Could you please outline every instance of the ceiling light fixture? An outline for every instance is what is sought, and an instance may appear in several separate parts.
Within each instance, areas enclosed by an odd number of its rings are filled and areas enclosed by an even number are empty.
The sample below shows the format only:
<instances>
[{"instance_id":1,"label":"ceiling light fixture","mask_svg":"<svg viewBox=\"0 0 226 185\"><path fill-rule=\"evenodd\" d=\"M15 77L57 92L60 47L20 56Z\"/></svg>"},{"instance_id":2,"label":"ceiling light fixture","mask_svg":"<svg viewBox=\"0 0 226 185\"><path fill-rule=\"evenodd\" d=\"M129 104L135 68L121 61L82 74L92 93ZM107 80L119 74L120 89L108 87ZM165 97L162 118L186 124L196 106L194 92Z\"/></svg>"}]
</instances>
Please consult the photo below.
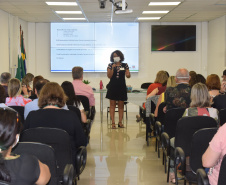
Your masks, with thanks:
<instances>
[{"instance_id":1,"label":"ceiling light fixture","mask_svg":"<svg viewBox=\"0 0 226 185\"><path fill-rule=\"evenodd\" d=\"M169 5L178 5L182 2L151 2L150 1L149 6L156 6Z\"/></svg>"},{"instance_id":2,"label":"ceiling light fixture","mask_svg":"<svg viewBox=\"0 0 226 185\"><path fill-rule=\"evenodd\" d=\"M62 6L77 6L77 3L75 2L47 2L45 3L49 5Z\"/></svg>"},{"instance_id":3,"label":"ceiling light fixture","mask_svg":"<svg viewBox=\"0 0 226 185\"><path fill-rule=\"evenodd\" d=\"M169 12L170 11L143 11L142 14L165 14Z\"/></svg>"},{"instance_id":4,"label":"ceiling light fixture","mask_svg":"<svg viewBox=\"0 0 226 185\"><path fill-rule=\"evenodd\" d=\"M64 20L86 20L86 18L61 18Z\"/></svg>"},{"instance_id":5,"label":"ceiling light fixture","mask_svg":"<svg viewBox=\"0 0 226 185\"><path fill-rule=\"evenodd\" d=\"M162 17L138 17L138 20L158 20Z\"/></svg>"},{"instance_id":6,"label":"ceiling light fixture","mask_svg":"<svg viewBox=\"0 0 226 185\"><path fill-rule=\"evenodd\" d=\"M54 11L58 14L82 14L82 12L80 11Z\"/></svg>"}]
</instances>

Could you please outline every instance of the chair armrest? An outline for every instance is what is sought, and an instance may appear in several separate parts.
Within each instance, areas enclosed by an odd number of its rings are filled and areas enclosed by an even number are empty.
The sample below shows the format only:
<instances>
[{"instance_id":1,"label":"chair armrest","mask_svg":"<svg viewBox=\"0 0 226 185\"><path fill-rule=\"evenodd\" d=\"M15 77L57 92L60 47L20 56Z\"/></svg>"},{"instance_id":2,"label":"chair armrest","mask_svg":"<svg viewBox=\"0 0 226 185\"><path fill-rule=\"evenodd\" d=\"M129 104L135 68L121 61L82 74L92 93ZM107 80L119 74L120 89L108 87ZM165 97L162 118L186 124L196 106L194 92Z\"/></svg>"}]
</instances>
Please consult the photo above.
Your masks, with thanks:
<instances>
[{"instance_id":1,"label":"chair armrest","mask_svg":"<svg viewBox=\"0 0 226 185\"><path fill-rule=\"evenodd\" d=\"M169 156L170 154L170 140L169 135L165 132L164 131L161 135L161 138L163 151L166 151L166 155Z\"/></svg>"},{"instance_id":2,"label":"chair armrest","mask_svg":"<svg viewBox=\"0 0 226 185\"><path fill-rule=\"evenodd\" d=\"M74 178L75 171L73 165L71 164L67 164L64 169L63 180L63 185L76 185L77 183L76 178Z\"/></svg>"},{"instance_id":3,"label":"chair armrest","mask_svg":"<svg viewBox=\"0 0 226 185\"><path fill-rule=\"evenodd\" d=\"M155 128L156 138L157 136L160 140L161 139L162 127L161 123L158 121L156 121L155 124Z\"/></svg>"},{"instance_id":4,"label":"chair armrest","mask_svg":"<svg viewBox=\"0 0 226 185\"><path fill-rule=\"evenodd\" d=\"M82 172L84 169L86 165L87 157L87 152L86 147L83 146L79 147L79 148L76 153L76 168L75 166L76 171L76 175L79 176Z\"/></svg>"},{"instance_id":5,"label":"chair armrest","mask_svg":"<svg viewBox=\"0 0 226 185\"><path fill-rule=\"evenodd\" d=\"M209 182L208 177L204 169L201 168L197 169L196 175L197 173L197 179L198 185L209 185Z\"/></svg>"},{"instance_id":6,"label":"chair armrest","mask_svg":"<svg viewBox=\"0 0 226 185\"><path fill-rule=\"evenodd\" d=\"M177 166L181 163L182 176L183 175L185 175L186 167L186 161L185 154L182 148L180 147L176 147L175 149L174 156L175 156L174 160L175 174L177 170Z\"/></svg>"}]
</instances>

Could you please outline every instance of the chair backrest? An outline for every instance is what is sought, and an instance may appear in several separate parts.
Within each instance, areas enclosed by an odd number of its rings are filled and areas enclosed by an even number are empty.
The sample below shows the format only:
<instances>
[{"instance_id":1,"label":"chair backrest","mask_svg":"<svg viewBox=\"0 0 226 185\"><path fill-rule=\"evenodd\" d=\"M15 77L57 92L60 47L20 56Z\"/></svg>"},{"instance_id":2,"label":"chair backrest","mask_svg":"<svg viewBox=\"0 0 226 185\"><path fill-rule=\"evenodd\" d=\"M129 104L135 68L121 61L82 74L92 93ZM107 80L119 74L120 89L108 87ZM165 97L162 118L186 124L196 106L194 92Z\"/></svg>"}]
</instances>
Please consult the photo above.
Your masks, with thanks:
<instances>
[{"instance_id":1,"label":"chair backrest","mask_svg":"<svg viewBox=\"0 0 226 185\"><path fill-rule=\"evenodd\" d=\"M175 137L176 129L178 120L181 118L185 110L184 108L174 108L169 110L168 110L165 115L164 133L165 131L168 134L170 139L173 137Z\"/></svg>"},{"instance_id":2,"label":"chair backrest","mask_svg":"<svg viewBox=\"0 0 226 185\"><path fill-rule=\"evenodd\" d=\"M213 103L214 102L212 106L213 107L218 109L218 111L222 109L225 109L226 107L226 94L222 95L221 94L217 96L216 95L213 99Z\"/></svg>"},{"instance_id":3,"label":"chair backrest","mask_svg":"<svg viewBox=\"0 0 226 185\"><path fill-rule=\"evenodd\" d=\"M79 110L80 109L72 105L67 105L68 109L71 111L75 112L78 117L81 123L81 111Z\"/></svg>"},{"instance_id":4,"label":"chair backrest","mask_svg":"<svg viewBox=\"0 0 226 185\"><path fill-rule=\"evenodd\" d=\"M219 112L219 117L221 127L226 121L226 109L221 109Z\"/></svg>"},{"instance_id":5,"label":"chair backrest","mask_svg":"<svg viewBox=\"0 0 226 185\"><path fill-rule=\"evenodd\" d=\"M144 89L148 89L148 87L153 83L149 82L148 82L141 84L141 88Z\"/></svg>"},{"instance_id":6,"label":"chair backrest","mask_svg":"<svg viewBox=\"0 0 226 185\"><path fill-rule=\"evenodd\" d=\"M217 132L217 128L203 128L205 129L201 129L195 132L192 138L191 149L190 164L191 170L192 168L193 173L196 173L197 169L202 168L202 156L208 147L209 146L209 142L211 141L213 137L216 133Z\"/></svg>"},{"instance_id":7,"label":"chair backrest","mask_svg":"<svg viewBox=\"0 0 226 185\"><path fill-rule=\"evenodd\" d=\"M27 154L36 156L40 161L48 166L50 170L51 176L50 183L49 181L48 185L54 185L58 184L59 180L60 180L57 174L57 165L55 153L54 149L50 146L45 144L34 142L19 142L13 150L12 152L16 154Z\"/></svg>"},{"instance_id":8,"label":"chair backrest","mask_svg":"<svg viewBox=\"0 0 226 185\"><path fill-rule=\"evenodd\" d=\"M185 156L190 156L191 148L191 143L193 135L195 132L203 128L215 128L217 127L217 123L216 120L211 117L205 116L193 116L191 117L182 117L182 118L178 120L176 129L175 142L175 147L181 147L183 150L185 154Z\"/></svg>"},{"instance_id":9,"label":"chair backrest","mask_svg":"<svg viewBox=\"0 0 226 185\"><path fill-rule=\"evenodd\" d=\"M218 185L225 185L226 183L226 174L225 176L226 172L226 154L223 158L220 169L218 181Z\"/></svg>"},{"instance_id":10,"label":"chair backrest","mask_svg":"<svg viewBox=\"0 0 226 185\"><path fill-rule=\"evenodd\" d=\"M12 108L17 111L20 116L20 118L23 125L24 123L24 106L10 106L8 107Z\"/></svg>"},{"instance_id":11,"label":"chair backrest","mask_svg":"<svg viewBox=\"0 0 226 185\"><path fill-rule=\"evenodd\" d=\"M10 185L10 182L1 181L0 179L0 185Z\"/></svg>"},{"instance_id":12,"label":"chair backrest","mask_svg":"<svg viewBox=\"0 0 226 185\"><path fill-rule=\"evenodd\" d=\"M75 160L75 157L72 157L72 148L71 144L70 137L66 131L60 129L54 128L46 128L40 127L38 128L31 128L26 130L21 133L20 140L22 142L36 142L43 143L49 145L55 150L57 162L59 167L59 175L62 175L66 164L74 164L73 159Z\"/></svg>"},{"instance_id":13,"label":"chair backrest","mask_svg":"<svg viewBox=\"0 0 226 185\"><path fill-rule=\"evenodd\" d=\"M163 108L167 105L165 104L167 103L163 102L159 105L158 110L158 116L156 117L156 121L159 121L163 126L165 123L165 113L163 112Z\"/></svg>"},{"instance_id":14,"label":"chair backrest","mask_svg":"<svg viewBox=\"0 0 226 185\"><path fill-rule=\"evenodd\" d=\"M90 110L89 100L88 97L81 95L76 95L78 99L82 102L84 109L86 112L89 112Z\"/></svg>"}]
</instances>

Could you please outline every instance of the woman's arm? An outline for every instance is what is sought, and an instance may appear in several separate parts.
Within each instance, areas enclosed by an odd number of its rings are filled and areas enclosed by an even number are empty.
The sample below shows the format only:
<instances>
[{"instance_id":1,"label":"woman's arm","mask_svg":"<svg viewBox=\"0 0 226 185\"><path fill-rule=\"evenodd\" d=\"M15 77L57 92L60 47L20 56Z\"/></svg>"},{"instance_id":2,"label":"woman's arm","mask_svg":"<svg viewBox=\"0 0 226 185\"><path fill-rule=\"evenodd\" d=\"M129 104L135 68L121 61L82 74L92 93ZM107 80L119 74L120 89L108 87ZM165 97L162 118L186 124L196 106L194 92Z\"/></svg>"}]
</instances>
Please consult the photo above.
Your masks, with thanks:
<instances>
[{"instance_id":1,"label":"woman's arm","mask_svg":"<svg viewBox=\"0 0 226 185\"><path fill-rule=\"evenodd\" d=\"M127 78L130 78L131 76L129 69L126 69L126 70L125 74Z\"/></svg>"},{"instance_id":2,"label":"woman's arm","mask_svg":"<svg viewBox=\"0 0 226 185\"><path fill-rule=\"evenodd\" d=\"M153 91L146 96L146 99L148 99L148 98L153 96L157 94L159 90L157 89L159 88L155 88Z\"/></svg>"},{"instance_id":3,"label":"woman's arm","mask_svg":"<svg viewBox=\"0 0 226 185\"><path fill-rule=\"evenodd\" d=\"M214 166L214 164L215 166L220 156L220 153L218 153L214 151L209 147L211 146L209 146L204 154L203 153L202 159L202 163L204 167L210 168Z\"/></svg>"},{"instance_id":4,"label":"woman's arm","mask_svg":"<svg viewBox=\"0 0 226 185\"><path fill-rule=\"evenodd\" d=\"M36 182L37 185L45 185L49 182L51 175L49 169L49 167L45 164L44 164L39 161L38 160L40 169L40 174L38 180Z\"/></svg>"},{"instance_id":5,"label":"woman's arm","mask_svg":"<svg viewBox=\"0 0 226 185\"><path fill-rule=\"evenodd\" d=\"M160 104L161 104L163 93L159 96L159 97L156 107L154 114L156 118L158 115L158 109Z\"/></svg>"},{"instance_id":6,"label":"woman's arm","mask_svg":"<svg viewBox=\"0 0 226 185\"><path fill-rule=\"evenodd\" d=\"M81 115L81 121L84 123L86 123L87 119L84 109L82 109L81 111L80 109Z\"/></svg>"},{"instance_id":7,"label":"woman's arm","mask_svg":"<svg viewBox=\"0 0 226 185\"><path fill-rule=\"evenodd\" d=\"M109 68L107 68L107 76L108 78L112 78L114 71L114 69L116 65L114 64L113 64L111 69ZM110 64L109 63L109 65L110 65Z\"/></svg>"}]
</instances>

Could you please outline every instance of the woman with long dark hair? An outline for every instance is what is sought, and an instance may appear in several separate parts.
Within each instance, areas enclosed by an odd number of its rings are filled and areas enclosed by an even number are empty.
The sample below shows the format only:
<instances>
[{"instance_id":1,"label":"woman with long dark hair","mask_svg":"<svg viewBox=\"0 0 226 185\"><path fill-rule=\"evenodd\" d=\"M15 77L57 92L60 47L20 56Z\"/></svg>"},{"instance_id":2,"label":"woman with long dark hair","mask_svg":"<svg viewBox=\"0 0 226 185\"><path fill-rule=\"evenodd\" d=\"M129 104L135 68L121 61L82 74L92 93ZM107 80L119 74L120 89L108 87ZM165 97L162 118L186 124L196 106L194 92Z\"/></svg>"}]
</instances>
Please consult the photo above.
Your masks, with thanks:
<instances>
[{"instance_id":1,"label":"woman with long dark hair","mask_svg":"<svg viewBox=\"0 0 226 185\"><path fill-rule=\"evenodd\" d=\"M68 81L64 81L61 85L61 86L63 89L65 93L68 98L66 102L66 105L71 105L76 107L80 110L81 114L81 121L84 123L86 123L87 119L84 109L84 108L81 102L77 97L75 94L74 88L72 83Z\"/></svg>"},{"instance_id":2,"label":"woman with long dark hair","mask_svg":"<svg viewBox=\"0 0 226 185\"><path fill-rule=\"evenodd\" d=\"M17 143L19 139L19 134L21 130L21 123L17 112L11 110L6 108L0 108L0 180L10 182L11 185L28 185L33 184L42 185L47 184L50 178L50 172L48 166L42 163L35 157L27 154L15 155L11 154L11 150Z\"/></svg>"}]
</instances>

